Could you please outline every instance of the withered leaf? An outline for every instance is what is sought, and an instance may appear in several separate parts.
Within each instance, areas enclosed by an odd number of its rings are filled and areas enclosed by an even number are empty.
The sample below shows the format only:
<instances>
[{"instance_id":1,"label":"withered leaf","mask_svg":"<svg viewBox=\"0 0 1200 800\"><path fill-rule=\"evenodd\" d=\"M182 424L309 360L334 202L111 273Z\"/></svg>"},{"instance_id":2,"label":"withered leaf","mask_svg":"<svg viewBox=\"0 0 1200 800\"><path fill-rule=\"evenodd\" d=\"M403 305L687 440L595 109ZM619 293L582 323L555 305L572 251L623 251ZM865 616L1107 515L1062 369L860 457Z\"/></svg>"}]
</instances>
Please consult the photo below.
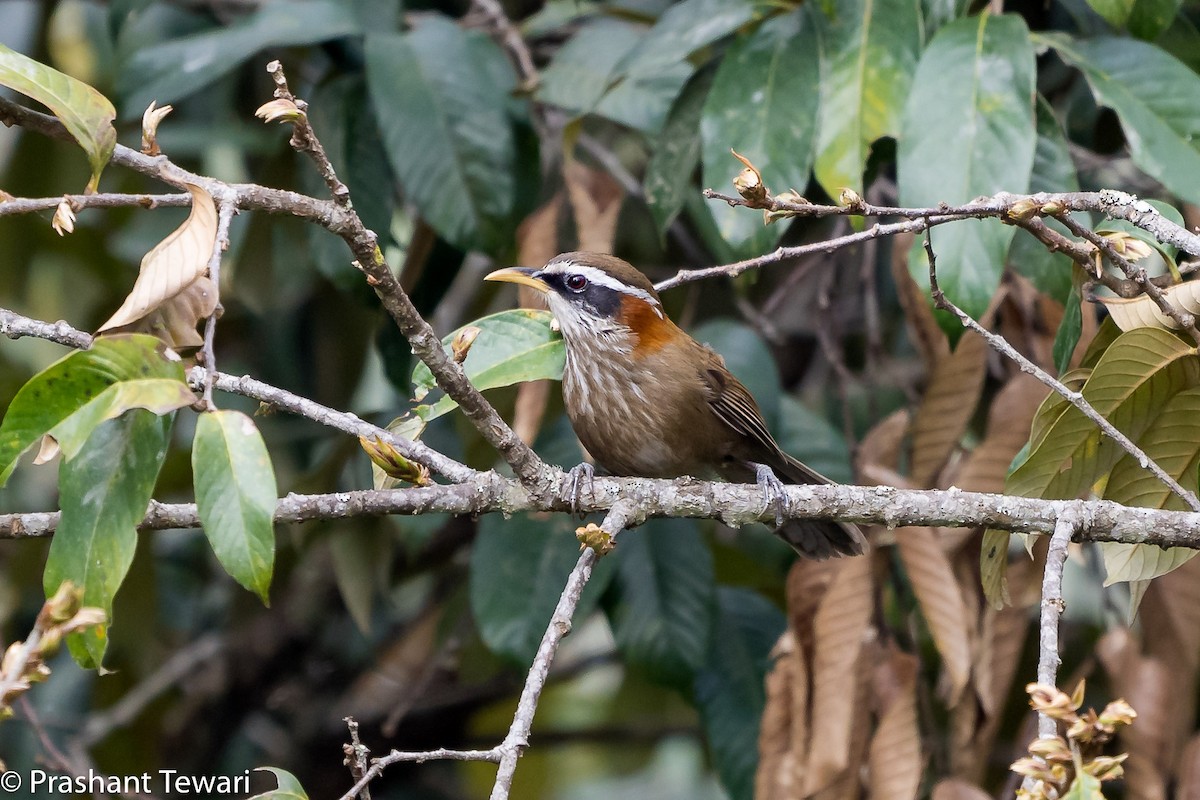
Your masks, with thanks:
<instances>
[{"instance_id":1,"label":"withered leaf","mask_svg":"<svg viewBox=\"0 0 1200 800\"><path fill-rule=\"evenodd\" d=\"M987 348L985 340L972 330L962 336L952 355L939 361L933 372L921 403L912 420L913 453L910 479L915 487L932 487L973 416L980 397L985 375Z\"/></svg>"},{"instance_id":2,"label":"withered leaf","mask_svg":"<svg viewBox=\"0 0 1200 800\"><path fill-rule=\"evenodd\" d=\"M145 318L188 289L205 274L215 246L217 230L217 212L212 197L200 187L189 184L185 187L192 196L191 212L183 224L157 245L142 259L140 272L132 290L120 308L99 328L100 332L126 327ZM186 311L196 305L194 297L159 322L168 330L173 330L186 319ZM210 283L206 290L212 293L212 304L216 303L215 288ZM191 339L196 338L193 330Z\"/></svg>"},{"instance_id":3,"label":"withered leaf","mask_svg":"<svg viewBox=\"0 0 1200 800\"><path fill-rule=\"evenodd\" d=\"M916 678L918 665L916 657L893 648L875 669L876 698L882 700L879 722L870 744L868 757L870 797L893 800L910 800L916 797L920 787L923 767L916 703Z\"/></svg>"}]
</instances>

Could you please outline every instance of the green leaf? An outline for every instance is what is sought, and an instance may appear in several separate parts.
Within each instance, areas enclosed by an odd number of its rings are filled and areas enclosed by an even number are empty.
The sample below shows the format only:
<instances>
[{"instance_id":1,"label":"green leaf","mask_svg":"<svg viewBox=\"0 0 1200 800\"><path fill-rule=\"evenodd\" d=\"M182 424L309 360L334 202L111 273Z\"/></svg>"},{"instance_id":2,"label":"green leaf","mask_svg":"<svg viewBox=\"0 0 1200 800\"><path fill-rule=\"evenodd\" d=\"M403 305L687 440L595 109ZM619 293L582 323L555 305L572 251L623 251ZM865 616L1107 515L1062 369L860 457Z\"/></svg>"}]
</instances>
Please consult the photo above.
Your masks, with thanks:
<instances>
[{"instance_id":1,"label":"green leaf","mask_svg":"<svg viewBox=\"0 0 1200 800\"><path fill-rule=\"evenodd\" d=\"M51 429L49 433L58 443L64 458L71 459L78 453L97 426L103 422L117 417L133 408L141 408L161 416L195 402L196 397L185 383L176 379L159 378L155 379L125 381L110 386L99 395Z\"/></svg>"},{"instance_id":2,"label":"green leaf","mask_svg":"<svg viewBox=\"0 0 1200 800\"><path fill-rule=\"evenodd\" d=\"M682 209L689 195L698 191L693 182L693 177L700 160L701 142L699 131L701 113L715 74L713 70L702 70L692 78L673 104L646 169L644 184L646 200L660 233L664 233Z\"/></svg>"},{"instance_id":3,"label":"green leaf","mask_svg":"<svg viewBox=\"0 0 1200 800\"><path fill-rule=\"evenodd\" d=\"M164 42L139 49L122 66L117 79L117 89L123 100L122 117L137 117L152 100L160 105L177 102L205 88L263 50L270 48L308 45L362 33L351 5L333 0L272 0L233 25Z\"/></svg>"},{"instance_id":4,"label":"green leaf","mask_svg":"<svg viewBox=\"0 0 1200 800\"><path fill-rule=\"evenodd\" d=\"M1062 800L1105 800L1101 787L1101 783L1098 779L1081 769L1077 769L1075 777Z\"/></svg>"},{"instance_id":5,"label":"green leaf","mask_svg":"<svg viewBox=\"0 0 1200 800\"><path fill-rule=\"evenodd\" d=\"M485 390L538 379L560 380L565 362L565 347L560 336L550 329L551 314L543 310L515 309L494 314L471 323L481 329L463 365L467 375L476 388ZM414 399L421 400L437 385L427 366L421 363L413 370ZM451 397L444 396L434 404L418 406L414 411L427 423L456 408L457 404ZM455 331L442 340L447 350L459 331Z\"/></svg>"},{"instance_id":6,"label":"green leaf","mask_svg":"<svg viewBox=\"0 0 1200 800\"><path fill-rule=\"evenodd\" d=\"M88 191L96 191L101 172L111 157L115 147L117 137L113 122L116 112L111 102L92 87L0 44L0 84L27 96L47 107L85 151L92 171Z\"/></svg>"},{"instance_id":7,"label":"green leaf","mask_svg":"<svg viewBox=\"0 0 1200 800\"><path fill-rule=\"evenodd\" d=\"M1016 15L984 15L952 21L939 31L921 58L904 113L898 153L900 203L909 206L936 206L940 203L958 204L1003 190L1022 194L1028 188L1036 143L1034 116L1034 53L1024 21ZM963 222L939 228L933 238L939 266L938 280L948 297L974 318L982 315L997 287L1014 229L996 221ZM927 268L913 260L914 278L928 286Z\"/></svg>"},{"instance_id":8,"label":"green leaf","mask_svg":"<svg viewBox=\"0 0 1200 800\"><path fill-rule=\"evenodd\" d=\"M693 520L665 519L651 521L635 530L623 534L613 554L617 567L609 595L608 612L617 646L626 662L645 669L659 681L688 687L710 648L715 608L714 567L711 552Z\"/></svg>"},{"instance_id":9,"label":"green leaf","mask_svg":"<svg viewBox=\"0 0 1200 800\"><path fill-rule=\"evenodd\" d=\"M693 71L688 56L759 18L771 8L771 4L762 0L685 0L668 6L656 22L623 56L613 67L603 96L593 109L595 113L649 133L659 132L674 98Z\"/></svg>"},{"instance_id":10,"label":"green leaf","mask_svg":"<svg viewBox=\"0 0 1200 800\"><path fill-rule=\"evenodd\" d=\"M764 680L769 667L769 652L787 626L782 613L766 599L748 589L720 587L718 591L718 617L706 664L698 674L694 686L694 696L717 771L732 800L752 800L758 757L757 739L765 698Z\"/></svg>"},{"instance_id":11,"label":"green leaf","mask_svg":"<svg viewBox=\"0 0 1200 800\"><path fill-rule=\"evenodd\" d=\"M1053 47L1065 61L1083 72L1098 102L1112 109L1120 120L1134 163L1177 195L1193 203L1200 202L1200 141L1195 134L1200 128L1200 76L1155 45L1124 38L1105 37L1077 42L1063 36L1041 34L1038 38Z\"/></svg>"},{"instance_id":12,"label":"green leaf","mask_svg":"<svg viewBox=\"0 0 1200 800\"><path fill-rule=\"evenodd\" d=\"M48 598L66 579L84 588L83 605L102 607L111 619L113 598L129 569L137 543L136 528L144 516L167 448L171 419L139 409L98 426L76 458L62 461L59 472L61 521L52 540L42 581ZM107 644L107 627L70 635L67 642L75 659L84 667L100 667Z\"/></svg>"},{"instance_id":13,"label":"green leaf","mask_svg":"<svg viewBox=\"0 0 1200 800\"><path fill-rule=\"evenodd\" d=\"M1171 26L1182 4L1182 0L1135 0L1133 8L1127 22L1129 31L1135 36L1146 41L1153 41Z\"/></svg>"},{"instance_id":14,"label":"green leaf","mask_svg":"<svg viewBox=\"0 0 1200 800\"><path fill-rule=\"evenodd\" d=\"M192 464L198 512L205 532L219 561L228 573L244 587L256 593L265 605L269 605L269 590L274 562L274 540L273 517L277 501L276 483L269 453L252 419L239 411L220 410L201 414L198 420L192 450Z\"/></svg>"},{"instance_id":15,"label":"green leaf","mask_svg":"<svg viewBox=\"0 0 1200 800\"><path fill-rule=\"evenodd\" d=\"M1200 473L1200 389L1189 389L1176 394L1157 414L1137 443L1153 461L1185 487L1195 487ZM1149 580L1171 571L1194 557L1198 551L1187 548L1162 548L1152 545L1105 542L1100 545L1106 569L1106 586L1120 581ZM1124 455L1112 469L1105 487L1104 498L1129 506L1188 511L1186 503L1129 455Z\"/></svg>"},{"instance_id":16,"label":"green leaf","mask_svg":"<svg viewBox=\"0 0 1200 800\"><path fill-rule=\"evenodd\" d=\"M617 19L602 17L584 23L555 54L550 64L543 72L537 95L540 102L555 106L574 114L592 113L612 82L612 74L619 62L633 49L644 35L644 31L637 25Z\"/></svg>"},{"instance_id":17,"label":"green leaf","mask_svg":"<svg viewBox=\"0 0 1200 800\"><path fill-rule=\"evenodd\" d=\"M818 103L819 72L817 31L805 7L769 20L732 43L719 67L702 112L701 130L704 185L725 193L732 193L731 181L744 167L729 153L731 148L749 159L761 172L768 188L777 193L792 189L804 191L812 164ZM714 202L709 207L725 242L745 253L765 251L783 234L784 225L764 226L761 212Z\"/></svg>"},{"instance_id":18,"label":"green leaf","mask_svg":"<svg viewBox=\"0 0 1200 800\"><path fill-rule=\"evenodd\" d=\"M137 334L98 337L90 349L72 352L33 377L18 391L0 424L0 485L7 481L21 454L41 438L98 397L110 387L128 381L164 379L183 385L183 370L179 361L170 361L161 354L161 344L155 337ZM65 436L73 442L76 434L86 438L85 418L98 422L93 413L103 410L110 401L119 407L122 401L132 401L130 407L138 406L137 391L133 390L130 394L112 397L86 412L89 416L72 423ZM155 395L147 405L162 403L162 395Z\"/></svg>"},{"instance_id":19,"label":"green leaf","mask_svg":"<svg viewBox=\"0 0 1200 800\"><path fill-rule=\"evenodd\" d=\"M255 771L265 771L273 773L277 780L277 788L273 790L253 796L247 800L308 800L308 796L298 780L288 771L273 767L258 767Z\"/></svg>"},{"instance_id":20,"label":"green leaf","mask_svg":"<svg viewBox=\"0 0 1200 800\"><path fill-rule=\"evenodd\" d=\"M1104 352L1081 391L1086 400L1118 429L1136 441L1153 421L1165 403L1176 393L1200 384L1200 359L1196 359L1196 350L1171 333L1159 329L1141 328L1123 334ZM1066 406L1045 432L1024 463L1011 473L1006 482L1006 491L1021 496L1060 499L1077 497L1115 464L1124 452L1074 406Z\"/></svg>"},{"instance_id":21,"label":"green leaf","mask_svg":"<svg viewBox=\"0 0 1200 800\"><path fill-rule=\"evenodd\" d=\"M1123 30L1137 0L1088 0L1088 5L1114 28Z\"/></svg>"},{"instance_id":22,"label":"green leaf","mask_svg":"<svg viewBox=\"0 0 1200 800\"><path fill-rule=\"evenodd\" d=\"M1070 360L1079 341L1082 331L1082 317L1081 298L1079 292L1072 292L1067 296L1062 320L1054 340L1052 353L1058 374L1064 374L1069 369Z\"/></svg>"},{"instance_id":23,"label":"green leaf","mask_svg":"<svg viewBox=\"0 0 1200 800\"><path fill-rule=\"evenodd\" d=\"M433 14L406 34L369 33L365 41L366 67L370 96L390 161L408 197L437 232L460 248L498 252L511 240L511 214L514 198L515 143L507 108L508 97L516 82L509 67L495 63L504 57L482 33L466 31L447 18Z\"/></svg>"},{"instance_id":24,"label":"green leaf","mask_svg":"<svg viewBox=\"0 0 1200 800\"><path fill-rule=\"evenodd\" d=\"M574 534L575 524L567 515L558 514L548 519L525 515L509 520L490 514L480 520L478 536L472 548L469 575L470 603L481 637L490 650L526 666L531 662L549 622L567 579L579 556L579 546ZM600 560L583 592L574 616L575 623L580 624L591 613L611 578L614 562L610 557Z\"/></svg>"},{"instance_id":25,"label":"green leaf","mask_svg":"<svg viewBox=\"0 0 1200 800\"><path fill-rule=\"evenodd\" d=\"M844 186L863 193L863 173L872 144L881 137L899 135L901 115L918 60L922 38L920 8L918 0L854 0L833 5L833 19L821 14L821 89L820 108L814 172L827 194L836 198Z\"/></svg>"},{"instance_id":26,"label":"green leaf","mask_svg":"<svg viewBox=\"0 0 1200 800\"><path fill-rule=\"evenodd\" d=\"M998 610L1003 608L1010 600L1007 587L1006 576L1008 561L1008 548L1011 534L1008 530L988 529L983 535L980 559L981 584L986 598L991 606Z\"/></svg>"},{"instance_id":27,"label":"green leaf","mask_svg":"<svg viewBox=\"0 0 1200 800\"><path fill-rule=\"evenodd\" d=\"M1079 190L1078 177L1069 151L1067 139L1049 103L1039 95L1036 106L1037 142L1028 192L1067 192ZM1038 290L1065 304L1072 291L1072 260L1063 253L1053 252L1027 232L1019 231L1014 235L1006 261L1020 274L1030 279ZM1044 218L1045 224L1060 233L1069 236L1069 231L1056 219ZM1077 212L1071 216L1085 226L1091 227L1088 214Z\"/></svg>"}]
</instances>

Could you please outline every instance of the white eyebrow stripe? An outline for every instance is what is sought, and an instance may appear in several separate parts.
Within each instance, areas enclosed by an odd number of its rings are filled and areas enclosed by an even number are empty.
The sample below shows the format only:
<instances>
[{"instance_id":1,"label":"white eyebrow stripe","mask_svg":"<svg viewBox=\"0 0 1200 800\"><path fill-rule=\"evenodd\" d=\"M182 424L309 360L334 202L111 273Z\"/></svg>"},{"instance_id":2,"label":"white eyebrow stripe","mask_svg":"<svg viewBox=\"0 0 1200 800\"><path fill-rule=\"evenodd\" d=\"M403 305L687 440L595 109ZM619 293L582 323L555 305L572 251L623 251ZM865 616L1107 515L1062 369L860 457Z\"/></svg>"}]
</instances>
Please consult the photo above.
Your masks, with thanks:
<instances>
[{"instance_id":1,"label":"white eyebrow stripe","mask_svg":"<svg viewBox=\"0 0 1200 800\"><path fill-rule=\"evenodd\" d=\"M548 266L544 271L557 274L569 272L582 275L594 284L606 287L648 302L659 317L664 318L660 303L654 296L642 289L620 282L601 270L585 265L581 265L568 261L561 261Z\"/></svg>"}]
</instances>

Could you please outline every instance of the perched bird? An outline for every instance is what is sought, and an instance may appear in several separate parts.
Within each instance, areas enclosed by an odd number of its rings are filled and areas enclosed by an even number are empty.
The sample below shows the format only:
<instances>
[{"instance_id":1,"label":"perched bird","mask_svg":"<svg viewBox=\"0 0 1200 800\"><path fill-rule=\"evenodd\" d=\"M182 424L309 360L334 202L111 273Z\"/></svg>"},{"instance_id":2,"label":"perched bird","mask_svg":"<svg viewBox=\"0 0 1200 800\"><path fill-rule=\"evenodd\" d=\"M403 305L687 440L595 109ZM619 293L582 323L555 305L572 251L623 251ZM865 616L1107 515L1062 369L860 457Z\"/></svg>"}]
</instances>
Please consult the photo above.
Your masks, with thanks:
<instances>
[{"instance_id":1,"label":"perched bird","mask_svg":"<svg viewBox=\"0 0 1200 800\"><path fill-rule=\"evenodd\" d=\"M755 399L726 367L722 357L684 332L666 316L654 286L645 275L621 258L592 252L570 252L557 256L540 269L512 267L492 272L485 279L523 284L543 293L560 328L566 347L566 363L562 383L566 410L579 439L598 464L614 475L668 478L689 475L704 478L718 476L733 482L758 482L780 516L784 498L781 484L824 484L830 481L782 451L768 430ZM801 556L817 559L864 552L867 540L856 525L820 520L791 520L776 530Z\"/></svg>"}]
</instances>

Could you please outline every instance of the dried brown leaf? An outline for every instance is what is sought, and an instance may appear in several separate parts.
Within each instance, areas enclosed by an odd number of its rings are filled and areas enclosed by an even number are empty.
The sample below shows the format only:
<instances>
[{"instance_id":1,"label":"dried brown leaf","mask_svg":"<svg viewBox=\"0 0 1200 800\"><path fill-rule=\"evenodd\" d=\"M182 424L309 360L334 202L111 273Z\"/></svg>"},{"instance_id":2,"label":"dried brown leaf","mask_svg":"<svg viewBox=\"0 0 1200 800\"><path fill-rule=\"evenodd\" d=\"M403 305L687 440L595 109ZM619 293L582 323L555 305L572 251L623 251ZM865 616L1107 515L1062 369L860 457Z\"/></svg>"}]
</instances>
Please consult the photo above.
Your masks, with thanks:
<instances>
[{"instance_id":1,"label":"dried brown leaf","mask_svg":"<svg viewBox=\"0 0 1200 800\"><path fill-rule=\"evenodd\" d=\"M853 689L853 710L850 744L848 752L847 766L830 785L813 795L812 800L859 800L862 793L862 780L867 765L868 751L872 730L871 719L871 698L874 667L885 657L883 648L874 637L875 631L871 630L871 640L865 643L856 667L857 680ZM819 735L823 730L818 726L814 726L814 733Z\"/></svg>"},{"instance_id":2,"label":"dried brown leaf","mask_svg":"<svg viewBox=\"0 0 1200 800\"><path fill-rule=\"evenodd\" d=\"M759 757L756 775L754 796L760 800L785 800L793 796L794 760L792 734L792 698L797 689L806 694L807 685L798 685L796 667L803 661L796 658L797 649L792 632L786 631L773 649L774 663L765 680L766 698L758 739Z\"/></svg>"},{"instance_id":3,"label":"dried brown leaf","mask_svg":"<svg viewBox=\"0 0 1200 800\"><path fill-rule=\"evenodd\" d=\"M896 541L900 556L942 661L948 681L948 705L955 706L968 681L971 664L971 622L968 617L961 590L950 563L933 531L927 527L910 527L896 530Z\"/></svg>"},{"instance_id":4,"label":"dried brown leaf","mask_svg":"<svg viewBox=\"0 0 1200 800\"><path fill-rule=\"evenodd\" d=\"M1185 746L1178 763L1177 776L1176 800L1200 800L1200 734L1191 738Z\"/></svg>"},{"instance_id":5,"label":"dried brown leaf","mask_svg":"<svg viewBox=\"0 0 1200 800\"><path fill-rule=\"evenodd\" d=\"M981 335L969 330L961 338L952 355L939 361L913 419L913 451L910 479L914 486L925 487L933 485L973 416L981 394L986 368L987 345Z\"/></svg>"},{"instance_id":6,"label":"dried brown leaf","mask_svg":"<svg viewBox=\"0 0 1200 800\"><path fill-rule=\"evenodd\" d=\"M213 314L218 302L218 292L216 286L209 278L201 276L190 285L143 318L128 326L123 326L118 330L140 331L150 333L157 336L173 348L197 347L203 345L203 339L196 331L198 323Z\"/></svg>"},{"instance_id":7,"label":"dried brown leaf","mask_svg":"<svg viewBox=\"0 0 1200 800\"><path fill-rule=\"evenodd\" d=\"M1182 737L1177 738L1171 724L1173 708L1179 702L1177 682L1162 662L1142 655L1134 639L1126 629L1117 628L1104 635L1096 646L1096 652L1108 676L1112 693L1125 699L1139 713L1137 723L1120 731L1119 743L1130 755L1124 765L1126 776L1126 797L1132 800L1165 800L1167 781L1175 754L1185 743Z\"/></svg>"},{"instance_id":8,"label":"dried brown leaf","mask_svg":"<svg viewBox=\"0 0 1200 800\"><path fill-rule=\"evenodd\" d=\"M576 224L579 249L605 253L612 253L618 218L624 197L624 190L607 172L594 169L573 159L564 163L563 174Z\"/></svg>"},{"instance_id":9,"label":"dried brown leaf","mask_svg":"<svg viewBox=\"0 0 1200 800\"><path fill-rule=\"evenodd\" d=\"M1007 472L1013 459L1028 440L1033 417L1050 390L1036 378L1025 373L1017 373L997 394L990 407L985 438L972 452L952 482L963 491L1002 493Z\"/></svg>"},{"instance_id":10,"label":"dried brown leaf","mask_svg":"<svg viewBox=\"0 0 1200 800\"><path fill-rule=\"evenodd\" d=\"M881 800L905 800L916 797L920 786L923 769L916 701L916 681L918 662L914 656L892 649L875 669L876 698L882 700L878 725L871 741L869 752L869 797Z\"/></svg>"},{"instance_id":11,"label":"dried brown leaf","mask_svg":"<svg viewBox=\"0 0 1200 800\"><path fill-rule=\"evenodd\" d=\"M864 477L876 467L895 472L898 467L902 443L910 425L910 415L907 409L899 409L878 422L864 437L858 449L855 466L857 476Z\"/></svg>"},{"instance_id":12,"label":"dried brown leaf","mask_svg":"<svg viewBox=\"0 0 1200 800\"><path fill-rule=\"evenodd\" d=\"M874 594L870 558L853 558L834 562L837 572L814 618L815 649L813 661L813 696L811 719L820 721L820 736L814 737L808 760L805 791L812 794L834 783L849 766L855 708L855 685L858 680L858 669L864 641L870 626Z\"/></svg>"},{"instance_id":13,"label":"dried brown leaf","mask_svg":"<svg viewBox=\"0 0 1200 800\"><path fill-rule=\"evenodd\" d=\"M185 186L192 197L191 212L183 224L157 245L143 258L139 275L132 290L120 308L98 330L104 331L129 325L145 317L190 286L205 273L215 245L217 230L217 213L212 197L200 187L189 184Z\"/></svg>"},{"instance_id":14,"label":"dried brown leaf","mask_svg":"<svg viewBox=\"0 0 1200 800\"><path fill-rule=\"evenodd\" d=\"M909 269L908 258L914 238L913 234L901 234L893 238L891 270L899 301L904 312L909 334L927 369L932 370L941 359L949 355L950 349L947 337L935 318L927 292L919 286L912 276Z\"/></svg>"},{"instance_id":15,"label":"dried brown leaf","mask_svg":"<svg viewBox=\"0 0 1200 800\"><path fill-rule=\"evenodd\" d=\"M1190 685L1194 676L1200 671L1200 561L1192 561L1178 569L1151 582L1143 600L1143 611L1141 622L1147 654L1161 659L1167 664L1183 685Z\"/></svg>"}]
</instances>

